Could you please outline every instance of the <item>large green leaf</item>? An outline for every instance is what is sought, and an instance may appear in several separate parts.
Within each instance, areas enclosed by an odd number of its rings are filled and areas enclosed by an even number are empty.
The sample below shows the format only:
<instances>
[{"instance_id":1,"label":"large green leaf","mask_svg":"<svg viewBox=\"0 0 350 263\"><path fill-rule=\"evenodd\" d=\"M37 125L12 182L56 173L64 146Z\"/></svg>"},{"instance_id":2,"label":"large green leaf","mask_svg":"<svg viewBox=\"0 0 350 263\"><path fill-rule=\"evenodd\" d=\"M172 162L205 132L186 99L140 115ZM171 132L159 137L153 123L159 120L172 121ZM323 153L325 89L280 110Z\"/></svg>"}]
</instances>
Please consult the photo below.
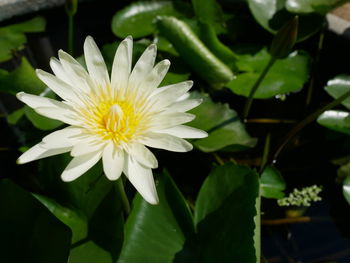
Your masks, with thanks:
<instances>
[{"instance_id":1,"label":"large green leaf","mask_svg":"<svg viewBox=\"0 0 350 263\"><path fill-rule=\"evenodd\" d=\"M334 78L328 81L326 86L325 89L328 93L330 95L334 98L336 99L338 98L347 92L350 91L350 76L348 75L339 75ZM350 98L346 98L348 99L343 100L342 104L349 109L350 109Z\"/></svg>"},{"instance_id":2,"label":"large green leaf","mask_svg":"<svg viewBox=\"0 0 350 263\"><path fill-rule=\"evenodd\" d=\"M35 32L41 32L45 30L45 22L44 18L40 17L36 17L28 21L8 26L0 28L0 62L8 60L12 57L12 53L19 50L23 49L25 44L27 40L24 33Z\"/></svg>"},{"instance_id":3,"label":"large green leaf","mask_svg":"<svg viewBox=\"0 0 350 263\"><path fill-rule=\"evenodd\" d=\"M239 117L235 111L229 108L228 104L214 103L209 96L197 92L193 92L190 98L199 98L203 99L203 103L199 106L192 110L190 112L196 115L196 119L189 123L188 125L207 131L209 135L207 138L194 141L194 145L204 152L211 152L219 150L227 150L234 151L246 149L255 146L256 142L256 139L250 136L245 129L244 124L240 121Z\"/></svg>"},{"instance_id":4,"label":"large green leaf","mask_svg":"<svg viewBox=\"0 0 350 263\"><path fill-rule=\"evenodd\" d=\"M39 172L38 177L46 192L50 193L54 199L63 204L68 204L84 213L89 220L92 217L95 211L107 194L109 193L113 186L113 182L109 181L102 173L102 166L101 161L77 179L72 182L63 182L60 176L64 169L72 158L68 153L66 154L62 154L45 159L39 161Z\"/></svg>"},{"instance_id":5,"label":"large green leaf","mask_svg":"<svg viewBox=\"0 0 350 263\"><path fill-rule=\"evenodd\" d=\"M254 95L254 98L260 99L273 97L277 95L298 91L302 88L308 79L310 67L310 56L304 52L296 51L287 56L287 58L278 60L275 63L267 74ZM237 62L238 68L243 72L230 82L226 86L232 90L236 94L248 97L251 89L268 63L271 57L265 48L254 55L244 55L240 56Z\"/></svg>"},{"instance_id":6,"label":"large green leaf","mask_svg":"<svg viewBox=\"0 0 350 263\"><path fill-rule=\"evenodd\" d=\"M258 196L259 186L259 182L257 173L247 167L231 164L227 164L213 170L206 179L200 190L196 203L195 216L194 218L197 229L201 255L200 262L234 262L255 263L256 259L253 236L255 227L254 220L256 213L255 203Z\"/></svg>"},{"instance_id":7,"label":"large green leaf","mask_svg":"<svg viewBox=\"0 0 350 263\"><path fill-rule=\"evenodd\" d=\"M175 16L179 16L180 14L176 9L172 1L159 1L155 2L147 1L133 3L123 9L119 11L113 16L112 23L112 30L115 35L119 37L124 38L131 34L135 38L146 36L151 34L155 31L155 27L153 21L156 16L168 15Z\"/></svg>"},{"instance_id":8,"label":"large green leaf","mask_svg":"<svg viewBox=\"0 0 350 263\"><path fill-rule=\"evenodd\" d=\"M164 173L157 178L157 190L160 201L158 205L149 205L138 193L135 197L131 213L128 218L125 231L125 240L118 263L140 263L147 262L158 263L176 262L176 258L180 258L190 256L184 248L185 240L194 234L194 229L191 215L186 203L178 189L177 189L168 174ZM187 260L180 262L196 262L187 257Z\"/></svg>"},{"instance_id":9,"label":"large green leaf","mask_svg":"<svg viewBox=\"0 0 350 263\"><path fill-rule=\"evenodd\" d=\"M34 193L34 197L38 200L58 219L70 228L72 232L72 243L79 241L87 237L88 231L88 226L86 218L82 214L77 211L63 206L58 203L54 200L48 197Z\"/></svg>"},{"instance_id":10,"label":"large green leaf","mask_svg":"<svg viewBox=\"0 0 350 263\"><path fill-rule=\"evenodd\" d=\"M45 263L49 262L56 263L63 263L67 262L70 247L71 233L68 227L67 227L58 220L29 193L24 190L7 179L0 180L0 208L1 212L0 219L1 247L0 262L28 262Z\"/></svg>"},{"instance_id":11,"label":"large green leaf","mask_svg":"<svg viewBox=\"0 0 350 263\"><path fill-rule=\"evenodd\" d=\"M40 161L39 180L42 184L42 188L47 192L51 194L52 198L48 199L40 199L55 215L72 229L73 233L74 242L70 257L70 263L94 262L107 263L115 262L119 254L121 248L123 236L123 223L121 203L117 190L115 190L115 183L108 180L102 173L102 168L100 162L87 172L73 182L67 183L62 182L60 175L71 158L67 153Z\"/></svg>"},{"instance_id":12,"label":"large green leaf","mask_svg":"<svg viewBox=\"0 0 350 263\"><path fill-rule=\"evenodd\" d=\"M33 94L39 94L44 91L46 87L44 83L37 77L34 70L26 58L22 58L22 61L19 67L14 70L15 71L10 72L0 69L0 91L12 94L15 94L22 91Z\"/></svg>"},{"instance_id":13,"label":"large green leaf","mask_svg":"<svg viewBox=\"0 0 350 263\"><path fill-rule=\"evenodd\" d=\"M194 32L190 26L183 21L173 17L160 17L157 22L158 29L160 30L160 34L168 39L182 58L189 66L193 71L210 84L214 86L221 86L233 79L234 75L228 66L227 66L210 51Z\"/></svg>"},{"instance_id":14,"label":"large green leaf","mask_svg":"<svg viewBox=\"0 0 350 263\"><path fill-rule=\"evenodd\" d=\"M342 4L346 2L348 2L348 0L287 0L286 3L286 9L291 12L300 14L301 13L311 13L316 12L321 14L325 14L331 10Z\"/></svg>"},{"instance_id":15,"label":"large green leaf","mask_svg":"<svg viewBox=\"0 0 350 263\"><path fill-rule=\"evenodd\" d=\"M286 22L293 18L294 14L288 12L285 8L286 0L248 0L249 7L254 17L261 26L272 33L276 33ZM298 39L300 41L305 39L309 37L319 30L322 26L324 20L324 16L312 13L304 16L299 16Z\"/></svg>"},{"instance_id":16,"label":"large green leaf","mask_svg":"<svg viewBox=\"0 0 350 263\"><path fill-rule=\"evenodd\" d=\"M284 193L283 191L285 190L286 186L285 182L279 171L275 168L270 166L267 166L264 170L261 176L260 184L261 196L268 198L280 199L284 197Z\"/></svg>"},{"instance_id":17,"label":"large green leaf","mask_svg":"<svg viewBox=\"0 0 350 263\"><path fill-rule=\"evenodd\" d=\"M349 112L342 111L336 110L330 110L323 113L318 117L317 122L323 126L327 127L327 128L341 132L350 135L350 121Z\"/></svg>"},{"instance_id":18,"label":"large green leaf","mask_svg":"<svg viewBox=\"0 0 350 263\"><path fill-rule=\"evenodd\" d=\"M117 261L122 245L123 241L124 221L121 206L120 197L118 196L116 188L113 188L100 204L98 208L97 208L89 221L89 232L85 239L77 243L71 251L69 263L93 263L97 262L102 263L113 263Z\"/></svg>"}]
</instances>

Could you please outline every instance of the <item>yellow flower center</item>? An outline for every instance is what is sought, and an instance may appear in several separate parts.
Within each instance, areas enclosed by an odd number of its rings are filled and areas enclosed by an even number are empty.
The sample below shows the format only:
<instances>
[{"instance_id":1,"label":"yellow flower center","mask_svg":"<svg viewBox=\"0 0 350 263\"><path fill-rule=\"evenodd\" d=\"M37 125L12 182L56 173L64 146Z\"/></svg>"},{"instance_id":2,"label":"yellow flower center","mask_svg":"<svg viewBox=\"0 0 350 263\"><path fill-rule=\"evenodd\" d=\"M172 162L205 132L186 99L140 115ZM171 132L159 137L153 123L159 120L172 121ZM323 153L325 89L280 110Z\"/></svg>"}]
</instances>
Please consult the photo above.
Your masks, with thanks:
<instances>
[{"instance_id":1,"label":"yellow flower center","mask_svg":"<svg viewBox=\"0 0 350 263\"><path fill-rule=\"evenodd\" d=\"M93 94L89 97L89 101L85 103L85 107L80 108L79 110L85 124L88 133L97 135L104 140L113 140L116 145L119 145L124 142L128 142L141 133L146 129L146 115L140 111L143 103L139 102L135 103L135 99L122 100L112 96L106 95L110 92L105 92L107 93L96 95L98 94Z\"/></svg>"}]
</instances>

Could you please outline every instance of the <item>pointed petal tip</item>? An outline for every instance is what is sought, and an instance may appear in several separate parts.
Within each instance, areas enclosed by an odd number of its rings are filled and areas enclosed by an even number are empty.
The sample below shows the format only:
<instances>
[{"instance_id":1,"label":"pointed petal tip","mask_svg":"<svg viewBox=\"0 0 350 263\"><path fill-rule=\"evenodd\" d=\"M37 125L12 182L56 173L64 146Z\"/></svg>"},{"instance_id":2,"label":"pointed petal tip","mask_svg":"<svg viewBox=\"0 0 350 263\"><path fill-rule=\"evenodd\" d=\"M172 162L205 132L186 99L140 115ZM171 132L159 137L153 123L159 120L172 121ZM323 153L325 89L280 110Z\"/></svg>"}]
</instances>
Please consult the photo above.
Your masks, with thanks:
<instances>
[{"instance_id":1,"label":"pointed petal tip","mask_svg":"<svg viewBox=\"0 0 350 263\"><path fill-rule=\"evenodd\" d=\"M187 80L186 82L188 86L192 87L194 83L192 80Z\"/></svg>"},{"instance_id":2,"label":"pointed petal tip","mask_svg":"<svg viewBox=\"0 0 350 263\"><path fill-rule=\"evenodd\" d=\"M133 40L133 39L132 35L128 35L124 40L134 41Z\"/></svg>"},{"instance_id":3,"label":"pointed petal tip","mask_svg":"<svg viewBox=\"0 0 350 263\"><path fill-rule=\"evenodd\" d=\"M77 177L71 174L66 172L67 171L63 171L61 175L61 178L63 182L71 182L75 180L81 176Z\"/></svg>"},{"instance_id":4,"label":"pointed petal tip","mask_svg":"<svg viewBox=\"0 0 350 263\"><path fill-rule=\"evenodd\" d=\"M147 196L141 195L144 199L147 202L152 205L157 205L159 204L159 200L157 192L154 193L156 194L149 195Z\"/></svg>"},{"instance_id":5,"label":"pointed petal tip","mask_svg":"<svg viewBox=\"0 0 350 263\"><path fill-rule=\"evenodd\" d=\"M20 93L19 91L16 95L17 99L19 99L21 102L25 93L22 91Z\"/></svg>"}]
</instances>

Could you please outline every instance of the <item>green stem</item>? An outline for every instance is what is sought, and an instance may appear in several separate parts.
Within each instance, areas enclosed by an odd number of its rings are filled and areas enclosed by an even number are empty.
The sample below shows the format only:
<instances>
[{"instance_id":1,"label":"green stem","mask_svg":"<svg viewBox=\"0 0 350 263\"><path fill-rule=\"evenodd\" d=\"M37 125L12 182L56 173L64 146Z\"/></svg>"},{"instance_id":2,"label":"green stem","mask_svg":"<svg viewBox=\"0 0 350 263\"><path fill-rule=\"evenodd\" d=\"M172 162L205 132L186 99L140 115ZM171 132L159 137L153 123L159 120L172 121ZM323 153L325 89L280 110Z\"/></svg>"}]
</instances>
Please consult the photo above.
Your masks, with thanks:
<instances>
[{"instance_id":1,"label":"green stem","mask_svg":"<svg viewBox=\"0 0 350 263\"><path fill-rule=\"evenodd\" d=\"M244 108L243 115L243 119L246 120L249 114L250 109L253 101L253 97L259 87L261 83L276 60L277 59L273 57L272 56L267 65L259 77L250 91L249 95Z\"/></svg>"},{"instance_id":2,"label":"green stem","mask_svg":"<svg viewBox=\"0 0 350 263\"><path fill-rule=\"evenodd\" d=\"M130 206L129 201L126 195L124 188L124 184L121 176L116 182L118 191L122 202L123 208L125 215L125 216L129 215L130 211Z\"/></svg>"},{"instance_id":3,"label":"green stem","mask_svg":"<svg viewBox=\"0 0 350 263\"><path fill-rule=\"evenodd\" d=\"M322 30L320 33L318 44L314 61L313 66L310 83L307 91L306 104L306 106L309 106L311 102L313 92L315 83L316 77L318 70L320 58L322 47L323 49L324 35L326 27L325 25L326 23L324 22Z\"/></svg>"},{"instance_id":4,"label":"green stem","mask_svg":"<svg viewBox=\"0 0 350 263\"><path fill-rule=\"evenodd\" d=\"M319 115L328 110L329 110L338 105L344 100L350 96L350 91L348 91L338 98L325 106L324 107L317 110L313 113L309 115L304 119L297 124L285 137L281 144L277 149L273 157L273 163L275 163L279 155L283 149L294 136L302 129L307 125L316 119Z\"/></svg>"},{"instance_id":5,"label":"green stem","mask_svg":"<svg viewBox=\"0 0 350 263\"><path fill-rule=\"evenodd\" d=\"M68 53L73 56L74 48L74 15L70 14L68 14Z\"/></svg>"},{"instance_id":6,"label":"green stem","mask_svg":"<svg viewBox=\"0 0 350 263\"><path fill-rule=\"evenodd\" d=\"M265 167L267 163L270 151L270 147L271 135L269 132L266 137L264 148L261 164L260 169L260 173L262 173L265 168Z\"/></svg>"}]
</instances>

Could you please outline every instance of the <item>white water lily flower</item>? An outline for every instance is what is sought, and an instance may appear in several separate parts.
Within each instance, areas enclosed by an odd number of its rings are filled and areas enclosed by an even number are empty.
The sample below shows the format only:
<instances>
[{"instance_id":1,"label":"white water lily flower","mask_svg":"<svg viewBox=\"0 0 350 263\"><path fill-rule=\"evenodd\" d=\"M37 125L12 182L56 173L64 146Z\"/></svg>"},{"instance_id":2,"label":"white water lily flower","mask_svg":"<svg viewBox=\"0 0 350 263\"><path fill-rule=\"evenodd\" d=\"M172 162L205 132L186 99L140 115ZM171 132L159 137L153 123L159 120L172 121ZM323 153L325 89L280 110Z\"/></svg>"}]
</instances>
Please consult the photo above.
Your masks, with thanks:
<instances>
[{"instance_id":1,"label":"white water lily flower","mask_svg":"<svg viewBox=\"0 0 350 263\"><path fill-rule=\"evenodd\" d=\"M146 146L177 152L186 152L192 150L192 145L182 138L202 138L207 136L206 132L187 126L181 125L193 120L196 116L185 112L199 105L202 100L194 99L178 99L184 97L192 86L192 80L158 88L169 68L170 64L169 60L163 60L154 66L156 55L156 45L150 45L144 52L131 71L132 63L132 38L129 37L122 41L116 52L110 78L102 56L92 37L87 37L84 44L85 59L88 72L72 57L60 49L59 54L59 60L55 58L51 59L50 64L55 75L37 69L37 76L54 92L64 101L59 101L22 92L17 94L18 99L34 109L38 113L49 118L59 120L71 126L54 132L43 138L41 142L31 148L19 157L18 163L22 164L42 158L67 152L71 154L73 158L61 175L63 181L69 182L74 180L83 174L93 166L102 158L104 173L109 180L117 180L123 172L145 200L152 204L159 203L152 173L152 169L158 166L157 159Z\"/></svg>"}]
</instances>

